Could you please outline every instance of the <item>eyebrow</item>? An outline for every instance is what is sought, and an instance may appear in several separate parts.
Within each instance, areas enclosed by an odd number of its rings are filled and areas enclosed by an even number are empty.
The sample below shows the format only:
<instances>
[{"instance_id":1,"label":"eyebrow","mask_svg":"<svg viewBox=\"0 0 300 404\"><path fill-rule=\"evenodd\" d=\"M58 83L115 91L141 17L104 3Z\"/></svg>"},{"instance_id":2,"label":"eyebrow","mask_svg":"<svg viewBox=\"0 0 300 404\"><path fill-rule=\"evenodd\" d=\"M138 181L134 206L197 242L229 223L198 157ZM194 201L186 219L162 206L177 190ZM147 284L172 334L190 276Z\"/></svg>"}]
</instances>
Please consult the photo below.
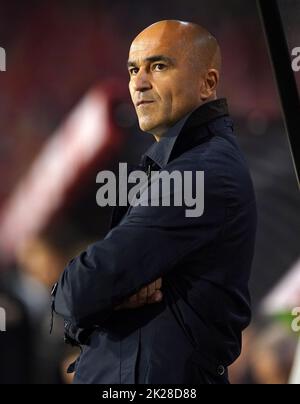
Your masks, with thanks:
<instances>
[{"instance_id":1,"label":"eyebrow","mask_svg":"<svg viewBox=\"0 0 300 404\"><path fill-rule=\"evenodd\" d=\"M143 62L149 62L151 63L160 61L165 62L169 64L175 64L175 59L164 55L154 55L143 59ZM129 60L127 63L127 67L136 67L137 65L138 64L134 61Z\"/></svg>"}]
</instances>

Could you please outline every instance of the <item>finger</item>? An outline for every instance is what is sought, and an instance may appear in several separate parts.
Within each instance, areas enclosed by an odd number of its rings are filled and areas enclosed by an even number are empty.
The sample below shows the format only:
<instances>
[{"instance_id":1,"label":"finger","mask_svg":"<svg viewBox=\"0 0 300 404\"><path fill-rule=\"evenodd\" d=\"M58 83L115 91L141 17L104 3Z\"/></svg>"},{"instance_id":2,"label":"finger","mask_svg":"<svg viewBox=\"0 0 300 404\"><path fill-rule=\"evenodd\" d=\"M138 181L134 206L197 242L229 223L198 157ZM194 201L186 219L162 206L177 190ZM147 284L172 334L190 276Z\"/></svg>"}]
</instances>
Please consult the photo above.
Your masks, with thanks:
<instances>
[{"instance_id":1,"label":"finger","mask_svg":"<svg viewBox=\"0 0 300 404\"><path fill-rule=\"evenodd\" d=\"M145 303L137 301L138 302L129 302L124 304L126 304L126 308L131 309L137 308L143 306Z\"/></svg>"},{"instance_id":2,"label":"finger","mask_svg":"<svg viewBox=\"0 0 300 404\"><path fill-rule=\"evenodd\" d=\"M128 299L127 301L115 307L114 310L131 309L137 308L143 306L144 304L145 303L131 302Z\"/></svg>"},{"instance_id":3,"label":"finger","mask_svg":"<svg viewBox=\"0 0 300 404\"><path fill-rule=\"evenodd\" d=\"M162 300L162 294L159 290L162 285L162 279L160 278L143 288L135 294L129 297L126 301L119 305L114 308L114 310L126 309L131 308L137 308L142 306L148 303L154 303L158 302Z\"/></svg>"},{"instance_id":4,"label":"finger","mask_svg":"<svg viewBox=\"0 0 300 404\"><path fill-rule=\"evenodd\" d=\"M131 296L127 299L126 303L136 304L138 301L138 296L139 295L135 294Z\"/></svg>"},{"instance_id":5,"label":"finger","mask_svg":"<svg viewBox=\"0 0 300 404\"><path fill-rule=\"evenodd\" d=\"M139 291L137 295L138 295L138 302L141 303L145 303L147 302L148 292L148 287L146 287L148 286L144 287Z\"/></svg>"},{"instance_id":6,"label":"finger","mask_svg":"<svg viewBox=\"0 0 300 404\"><path fill-rule=\"evenodd\" d=\"M129 300L129 298L127 299L122 303L114 307L114 311L115 310L125 309L130 307L135 303L130 303Z\"/></svg>"},{"instance_id":7,"label":"finger","mask_svg":"<svg viewBox=\"0 0 300 404\"><path fill-rule=\"evenodd\" d=\"M162 279L160 278L155 281L155 285L156 289L161 289L162 285Z\"/></svg>"},{"instance_id":8,"label":"finger","mask_svg":"<svg viewBox=\"0 0 300 404\"><path fill-rule=\"evenodd\" d=\"M161 302L163 298L163 294L160 290L156 290L154 294L148 299L148 303L151 304Z\"/></svg>"},{"instance_id":9,"label":"finger","mask_svg":"<svg viewBox=\"0 0 300 404\"><path fill-rule=\"evenodd\" d=\"M153 282L149 285L148 286L148 300L155 292L156 288L156 284L157 283Z\"/></svg>"}]
</instances>

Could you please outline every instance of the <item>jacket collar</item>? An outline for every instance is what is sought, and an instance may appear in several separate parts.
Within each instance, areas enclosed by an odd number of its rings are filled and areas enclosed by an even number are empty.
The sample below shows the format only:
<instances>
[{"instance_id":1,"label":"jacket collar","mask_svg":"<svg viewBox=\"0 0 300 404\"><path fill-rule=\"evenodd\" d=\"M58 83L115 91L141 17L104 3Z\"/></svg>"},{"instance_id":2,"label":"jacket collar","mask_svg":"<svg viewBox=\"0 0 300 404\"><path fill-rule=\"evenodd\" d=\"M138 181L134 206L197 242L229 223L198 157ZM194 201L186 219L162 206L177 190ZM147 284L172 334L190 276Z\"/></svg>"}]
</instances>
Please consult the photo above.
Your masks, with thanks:
<instances>
[{"instance_id":1,"label":"jacket collar","mask_svg":"<svg viewBox=\"0 0 300 404\"><path fill-rule=\"evenodd\" d=\"M159 142L155 142L143 155L141 161L143 166L146 166L149 159L159 166L160 168L164 168L170 160L183 153L183 152L199 142L203 138L207 137L207 131L201 131L197 133L197 138L192 134L196 132L190 130L204 125L215 119L228 115L228 109L227 102L225 98L220 99L214 100L201 105L195 110L189 113L172 127L168 131Z\"/></svg>"}]
</instances>

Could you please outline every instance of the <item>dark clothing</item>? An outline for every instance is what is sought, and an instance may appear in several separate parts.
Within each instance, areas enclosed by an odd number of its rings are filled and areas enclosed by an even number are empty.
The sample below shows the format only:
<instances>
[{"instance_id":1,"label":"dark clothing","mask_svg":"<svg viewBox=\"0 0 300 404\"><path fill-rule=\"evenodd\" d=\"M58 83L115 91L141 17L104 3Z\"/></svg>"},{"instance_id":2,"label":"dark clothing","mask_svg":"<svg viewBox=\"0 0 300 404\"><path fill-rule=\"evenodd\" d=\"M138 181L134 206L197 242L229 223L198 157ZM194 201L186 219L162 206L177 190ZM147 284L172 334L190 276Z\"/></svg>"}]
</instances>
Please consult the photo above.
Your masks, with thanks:
<instances>
[{"instance_id":1,"label":"dark clothing","mask_svg":"<svg viewBox=\"0 0 300 404\"><path fill-rule=\"evenodd\" d=\"M104 239L88 247L86 251L69 263L58 284L55 294L55 311L67 320L66 324L86 329L93 328L76 365L75 383L227 383L226 369L239 355L241 347L241 332L249 324L250 316L248 282L253 255L256 225L256 206L253 188L247 166L234 136L232 121L228 115L226 100L220 99L202 105L172 128L160 142L154 144L142 158L142 165L163 169L169 172L204 171L204 213L198 217L186 217L187 206L131 206L127 209L115 209L111 230ZM159 277L162 277L163 302L134 309L114 311L113 307ZM73 336L81 334L75 330ZM193 178L193 190L196 185Z\"/></svg>"}]
</instances>

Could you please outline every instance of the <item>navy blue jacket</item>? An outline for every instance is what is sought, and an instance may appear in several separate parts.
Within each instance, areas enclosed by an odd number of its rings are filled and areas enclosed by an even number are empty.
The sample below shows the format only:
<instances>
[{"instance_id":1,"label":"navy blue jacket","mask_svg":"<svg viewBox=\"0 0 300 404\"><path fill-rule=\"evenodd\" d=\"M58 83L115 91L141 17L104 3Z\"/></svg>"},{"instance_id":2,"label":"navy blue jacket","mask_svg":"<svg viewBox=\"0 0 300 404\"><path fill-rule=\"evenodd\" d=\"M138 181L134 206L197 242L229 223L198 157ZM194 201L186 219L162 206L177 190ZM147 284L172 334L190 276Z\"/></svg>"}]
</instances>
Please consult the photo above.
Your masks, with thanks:
<instances>
[{"instance_id":1,"label":"navy blue jacket","mask_svg":"<svg viewBox=\"0 0 300 404\"><path fill-rule=\"evenodd\" d=\"M186 217L187 206L138 206L115 209L111 229L104 239L95 243L68 264L54 291L54 310L66 319L66 331L81 343L83 350L75 365L75 383L227 383L227 367L238 357L241 347L241 333L250 321L250 302L248 290L248 283L254 250L256 223L256 206L254 192L247 165L233 133L232 119L228 116L226 99L219 99L202 105L174 126L161 141L152 145L142 158L142 165L169 171L204 171L204 213L198 217ZM116 305L161 276L163 299L161 303L146 305L137 309L113 310Z\"/></svg>"}]
</instances>

